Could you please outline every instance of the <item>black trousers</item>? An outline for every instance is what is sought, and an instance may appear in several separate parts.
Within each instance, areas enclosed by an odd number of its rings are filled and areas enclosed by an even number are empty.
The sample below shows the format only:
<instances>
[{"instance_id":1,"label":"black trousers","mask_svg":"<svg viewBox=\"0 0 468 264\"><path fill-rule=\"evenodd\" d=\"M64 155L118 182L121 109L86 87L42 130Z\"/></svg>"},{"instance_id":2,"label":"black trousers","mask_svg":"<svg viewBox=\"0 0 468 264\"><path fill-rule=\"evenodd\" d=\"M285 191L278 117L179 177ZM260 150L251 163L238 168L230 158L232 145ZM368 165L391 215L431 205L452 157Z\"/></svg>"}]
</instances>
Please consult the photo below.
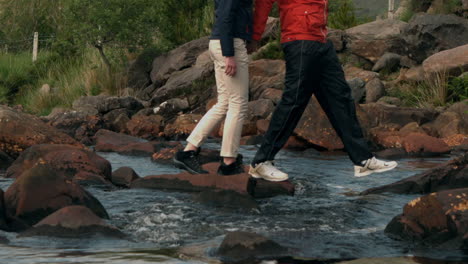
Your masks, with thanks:
<instances>
[{"instance_id":1,"label":"black trousers","mask_svg":"<svg viewBox=\"0 0 468 264\"><path fill-rule=\"evenodd\" d=\"M345 79L344 73L332 43L323 43L312 41L299 40L282 44L285 55L286 67L285 88L281 99L273 114L268 130L264 136L264 140L252 163L255 165L268 160L274 160L275 156L284 145L295 129L313 94L315 95L337 133L341 139L350 158L354 164L359 165L363 161L373 157L363 136L362 130L356 115L356 111L350 88Z\"/></svg>"}]
</instances>

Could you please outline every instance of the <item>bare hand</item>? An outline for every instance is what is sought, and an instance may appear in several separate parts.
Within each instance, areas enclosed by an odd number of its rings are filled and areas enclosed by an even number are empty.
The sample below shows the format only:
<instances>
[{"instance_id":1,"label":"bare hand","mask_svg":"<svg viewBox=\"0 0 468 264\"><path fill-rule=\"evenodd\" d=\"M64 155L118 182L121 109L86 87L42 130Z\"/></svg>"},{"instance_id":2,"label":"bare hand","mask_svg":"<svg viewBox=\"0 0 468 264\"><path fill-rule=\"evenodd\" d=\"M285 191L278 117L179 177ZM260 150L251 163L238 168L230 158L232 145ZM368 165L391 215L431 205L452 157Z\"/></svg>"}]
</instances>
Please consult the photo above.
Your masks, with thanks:
<instances>
[{"instance_id":1,"label":"bare hand","mask_svg":"<svg viewBox=\"0 0 468 264\"><path fill-rule=\"evenodd\" d=\"M234 77L236 73L237 69L236 60L235 62L235 57L226 57L225 63L226 65L226 69L225 71L226 75L231 76L229 77Z\"/></svg>"},{"instance_id":2,"label":"bare hand","mask_svg":"<svg viewBox=\"0 0 468 264\"><path fill-rule=\"evenodd\" d=\"M248 54L250 54L258 50L259 46L259 45L258 41L254 40L253 40L247 44L247 50Z\"/></svg>"}]
</instances>

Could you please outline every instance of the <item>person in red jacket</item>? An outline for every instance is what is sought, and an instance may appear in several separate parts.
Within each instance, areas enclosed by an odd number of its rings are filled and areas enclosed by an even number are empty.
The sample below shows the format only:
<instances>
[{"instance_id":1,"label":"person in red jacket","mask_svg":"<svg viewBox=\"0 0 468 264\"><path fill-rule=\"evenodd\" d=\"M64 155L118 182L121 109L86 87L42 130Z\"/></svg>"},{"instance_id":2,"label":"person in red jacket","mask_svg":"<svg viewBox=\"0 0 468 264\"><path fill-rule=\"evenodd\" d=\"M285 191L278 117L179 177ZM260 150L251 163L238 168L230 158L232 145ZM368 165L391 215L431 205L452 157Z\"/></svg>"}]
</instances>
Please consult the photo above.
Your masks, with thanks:
<instances>
[{"instance_id":1,"label":"person in red jacket","mask_svg":"<svg viewBox=\"0 0 468 264\"><path fill-rule=\"evenodd\" d=\"M344 73L332 43L327 38L328 0L255 0L253 35L253 40L249 46L249 52L256 50L265 28L266 22L274 2L278 2L280 12L281 30L281 40L286 62L285 88L282 97L273 114L270 124L263 141L252 162L249 174L255 178L261 178L271 181L282 181L288 179L288 175L276 168L273 162L276 155L292 134L312 96L314 94L343 143L351 160L355 165L355 176L359 177L368 175L375 172L382 172L394 169L397 165L396 161L386 162L376 159L369 149L356 115L356 111L350 88L345 79Z\"/></svg>"}]
</instances>

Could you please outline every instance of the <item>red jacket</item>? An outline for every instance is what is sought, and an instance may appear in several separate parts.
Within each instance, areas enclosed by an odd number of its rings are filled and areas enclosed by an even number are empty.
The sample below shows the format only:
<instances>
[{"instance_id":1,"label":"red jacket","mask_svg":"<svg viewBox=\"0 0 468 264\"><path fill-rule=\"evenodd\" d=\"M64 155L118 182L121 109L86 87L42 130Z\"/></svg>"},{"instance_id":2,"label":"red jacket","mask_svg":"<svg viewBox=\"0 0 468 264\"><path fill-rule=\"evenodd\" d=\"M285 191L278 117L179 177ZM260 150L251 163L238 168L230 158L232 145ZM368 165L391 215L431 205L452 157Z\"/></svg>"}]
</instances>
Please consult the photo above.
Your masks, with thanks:
<instances>
[{"instance_id":1,"label":"red jacket","mask_svg":"<svg viewBox=\"0 0 468 264\"><path fill-rule=\"evenodd\" d=\"M309 40L322 42L326 42L327 34L328 0L255 0L255 5L253 33L253 40L260 40L265 28L266 23L269 14L272 8L273 3L277 1L280 9L281 32L281 42L285 42L297 40Z\"/></svg>"}]
</instances>

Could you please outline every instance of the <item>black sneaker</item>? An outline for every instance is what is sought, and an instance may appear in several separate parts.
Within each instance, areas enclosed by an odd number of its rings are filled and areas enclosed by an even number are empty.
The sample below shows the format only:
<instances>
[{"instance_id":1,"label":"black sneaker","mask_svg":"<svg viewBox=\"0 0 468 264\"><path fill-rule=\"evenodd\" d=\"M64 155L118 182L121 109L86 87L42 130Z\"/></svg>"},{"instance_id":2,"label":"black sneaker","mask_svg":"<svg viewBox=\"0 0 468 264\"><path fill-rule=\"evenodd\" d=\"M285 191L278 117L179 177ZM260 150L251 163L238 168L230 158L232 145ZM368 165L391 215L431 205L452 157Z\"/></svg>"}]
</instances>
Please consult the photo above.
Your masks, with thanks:
<instances>
[{"instance_id":1,"label":"black sneaker","mask_svg":"<svg viewBox=\"0 0 468 264\"><path fill-rule=\"evenodd\" d=\"M222 161L221 160L221 164L218 169L218 174L228 176L228 175L232 175L241 174L245 172L243 164L243 157L240 153L237 157L235 162L229 165L227 165Z\"/></svg>"},{"instance_id":2,"label":"black sneaker","mask_svg":"<svg viewBox=\"0 0 468 264\"><path fill-rule=\"evenodd\" d=\"M200 149L197 151L181 151L177 152L173 159L174 164L177 168L181 169L186 170L192 174L208 174L208 171L203 170L203 169L199 161L199 157Z\"/></svg>"}]
</instances>

